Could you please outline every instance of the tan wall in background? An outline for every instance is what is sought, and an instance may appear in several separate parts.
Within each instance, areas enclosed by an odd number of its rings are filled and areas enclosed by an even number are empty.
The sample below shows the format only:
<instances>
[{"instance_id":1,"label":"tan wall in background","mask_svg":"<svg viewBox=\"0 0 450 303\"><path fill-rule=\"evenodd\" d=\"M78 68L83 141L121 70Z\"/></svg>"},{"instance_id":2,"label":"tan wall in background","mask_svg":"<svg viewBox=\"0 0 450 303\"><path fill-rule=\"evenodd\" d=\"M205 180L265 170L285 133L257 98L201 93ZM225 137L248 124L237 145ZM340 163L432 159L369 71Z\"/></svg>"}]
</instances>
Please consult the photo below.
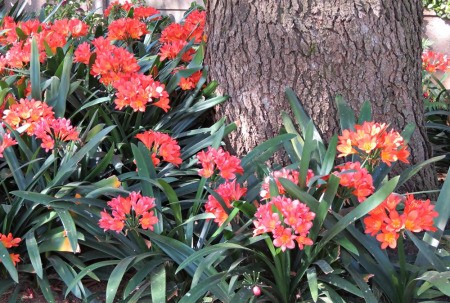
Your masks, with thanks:
<instances>
[{"instance_id":1,"label":"tan wall in background","mask_svg":"<svg viewBox=\"0 0 450 303\"><path fill-rule=\"evenodd\" d=\"M424 15L423 36L433 42L431 48L433 51L442 53L450 56L450 20L445 20L435 16L435 12L425 11ZM443 82L447 89L450 89L450 76Z\"/></svg>"}]
</instances>

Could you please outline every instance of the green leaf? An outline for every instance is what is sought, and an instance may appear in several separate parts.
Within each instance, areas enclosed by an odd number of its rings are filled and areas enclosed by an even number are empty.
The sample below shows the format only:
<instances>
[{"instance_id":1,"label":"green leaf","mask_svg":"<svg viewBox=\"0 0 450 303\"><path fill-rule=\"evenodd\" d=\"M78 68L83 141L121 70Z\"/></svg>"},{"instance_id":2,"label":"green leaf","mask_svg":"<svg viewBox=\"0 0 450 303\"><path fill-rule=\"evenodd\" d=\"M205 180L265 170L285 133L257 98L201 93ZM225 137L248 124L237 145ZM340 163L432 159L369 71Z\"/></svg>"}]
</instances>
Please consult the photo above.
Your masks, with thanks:
<instances>
[{"instance_id":1,"label":"green leaf","mask_svg":"<svg viewBox=\"0 0 450 303\"><path fill-rule=\"evenodd\" d=\"M29 201L31 201L35 203L44 205L48 206L52 202L56 200L54 197L47 195L34 192L30 191L12 191L11 194Z\"/></svg>"},{"instance_id":2,"label":"green leaf","mask_svg":"<svg viewBox=\"0 0 450 303\"><path fill-rule=\"evenodd\" d=\"M336 157L337 148L336 150L338 139L337 135L334 135L330 140L329 142L327 151L326 151L324 159L322 163L320 171L320 175L329 175L334 166L334 162Z\"/></svg>"},{"instance_id":3,"label":"green leaf","mask_svg":"<svg viewBox=\"0 0 450 303\"><path fill-rule=\"evenodd\" d=\"M346 129L350 130L354 130L354 125L356 124L355 119L355 114L351 107L348 106L344 99L341 95L337 95L336 98L336 103L338 111L341 129L342 130Z\"/></svg>"},{"instance_id":4,"label":"green leaf","mask_svg":"<svg viewBox=\"0 0 450 303\"><path fill-rule=\"evenodd\" d=\"M304 140L303 139L297 131L290 117L286 113L282 112L282 118L284 127L287 133L295 134L297 136L291 140L292 147L294 152L295 150L295 155L289 155L297 161L299 161L300 160L303 149L304 144Z\"/></svg>"},{"instance_id":5,"label":"green leaf","mask_svg":"<svg viewBox=\"0 0 450 303\"><path fill-rule=\"evenodd\" d=\"M41 193L45 194L52 188L59 185L67 179L73 172L76 168L78 162L79 162L94 148L98 145L110 131L116 127L114 126L109 126L97 134L78 151L66 162L61 165L56 175L53 180L49 182L48 187Z\"/></svg>"},{"instance_id":6,"label":"green leaf","mask_svg":"<svg viewBox=\"0 0 450 303\"><path fill-rule=\"evenodd\" d=\"M78 273L76 277L74 277L70 284L67 287L65 294L66 297L70 292L81 280L83 278L90 272L95 270L95 269L107 266L115 265L119 263L119 261L117 260L110 260L108 261L103 261L92 264L84 269Z\"/></svg>"},{"instance_id":7,"label":"green leaf","mask_svg":"<svg viewBox=\"0 0 450 303\"><path fill-rule=\"evenodd\" d=\"M40 72L40 68L39 53L38 46L36 40L36 39L33 35L31 46L30 70L31 91L31 95L33 99L37 100L41 100L41 93Z\"/></svg>"},{"instance_id":8,"label":"green leaf","mask_svg":"<svg viewBox=\"0 0 450 303\"><path fill-rule=\"evenodd\" d=\"M309 166L311 158L311 155L314 150L316 143L314 139L313 138L313 128L314 126L312 121L310 121L307 126L306 131L304 135L305 139L305 141L303 149L301 156L299 172L299 184L300 188L304 189L306 186L306 179Z\"/></svg>"},{"instance_id":9,"label":"green leaf","mask_svg":"<svg viewBox=\"0 0 450 303\"><path fill-rule=\"evenodd\" d=\"M269 147L280 146L284 141L293 139L296 136L293 134L282 134L284 135L279 135L264 142L260 144L252 150L245 156L241 159L241 165L244 169L245 166L251 166L253 163L256 157L260 155L266 151Z\"/></svg>"},{"instance_id":10,"label":"green leaf","mask_svg":"<svg viewBox=\"0 0 450 303\"><path fill-rule=\"evenodd\" d=\"M55 209L55 211L58 215L62 222L67 236L72 249L74 252L78 250L78 238L75 224L68 210L59 209Z\"/></svg>"},{"instance_id":11,"label":"green leaf","mask_svg":"<svg viewBox=\"0 0 450 303\"><path fill-rule=\"evenodd\" d=\"M159 266L152 275L151 280L151 288L152 302L167 302L166 299L166 272L165 268L163 263L163 265Z\"/></svg>"},{"instance_id":12,"label":"green leaf","mask_svg":"<svg viewBox=\"0 0 450 303\"><path fill-rule=\"evenodd\" d=\"M181 206L177 196L175 192L171 186L165 181L161 179L158 179L158 182L161 186L168 199L170 204L169 205L173 212L174 217L177 225L180 226L182 225L183 221L181 210Z\"/></svg>"},{"instance_id":13,"label":"green leaf","mask_svg":"<svg viewBox=\"0 0 450 303\"><path fill-rule=\"evenodd\" d=\"M215 286L225 277L226 273L220 273L209 277L205 279L199 284L193 288L188 291L181 299L178 303L194 303L198 302L199 299L208 291L209 291Z\"/></svg>"},{"instance_id":14,"label":"green leaf","mask_svg":"<svg viewBox=\"0 0 450 303\"><path fill-rule=\"evenodd\" d=\"M197 261L202 260L204 256L220 251L221 252L231 249L237 249L250 250L250 249L238 244L230 243L220 243L212 246L206 247L192 254L180 264L176 271L176 273L180 273L179 272L190 264Z\"/></svg>"},{"instance_id":15,"label":"green leaf","mask_svg":"<svg viewBox=\"0 0 450 303\"><path fill-rule=\"evenodd\" d=\"M59 86L58 97L55 105L53 109L56 117L63 117L66 109L66 102L67 98L70 88L70 76L73 59L72 52L72 47L67 53L64 59L63 64L63 68L60 82Z\"/></svg>"},{"instance_id":16,"label":"green leaf","mask_svg":"<svg viewBox=\"0 0 450 303\"><path fill-rule=\"evenodd\" d=\"M365 121L366 122L372 121L371 105L369 101L366 100L362 105L360 111L359 117L358 120L358 124L362 125Z\"/></svg>"},{"instance_id":17,"label":"green leaf","mask_svg":"<svg viewBox=\"0 0 450 303\"><path fill-rule=\"evenodd\" d=\"M402 185L412 177L425 166L430 164L441 160L445 158L445 155L441 156L437 156L432 158L416 164L407 168L400 174L400 178L397 187L399 187Z\"/></svg>"},{"instance_id":18,"label":"green leaf","mask_svg":"<svg viewBox=\"0 0 450 303\"><path fill-rule=\"evenodd\" d=\"M73 268L59 257L57 256L52 256L48 258L48 259L52 265L53 268L66 285L70 284L70 283L76 275L76 273ZM85 295L85 293L84 289L80 281L79 285L73 289L72 288L72 293L78 298L82 299L82 290Z\"/></svg>"},{"instance_id":19,"label":"green leaf","mask_svg":"<svg viewBox=\"0 0 450 303\"><path fill-rule=\"evenodd\" d=\"M8 251L3 244L4 243L0 241L0 259L2 264L3 264L10 275L11 278L17 283L19 283L17 270L13 263L11 259Z\"/></svg>"},{"instance_id":20,"label":"green leaf","mask_svg":"<svg viewBox=\"0 0 450 303\"><path fill-rule=\"evenodd\" d=\"M121 260L111 273L111 274L108 281L106 292L106 303L113 303L115 297L119 286L125 273L128 269L128 267L132 261L137 257L135 256L130 256Z\"/></svg>"},{"instance_id":21,"label":"green leaf","mask_svg":"<svg viewBox=\"0 0 450 303\"><path fill-rule=\"evenodd\" d=\"M303 135L306 133L306 129L309 122L312 121L308 116L302 107L294 91L290 88L286 88L285 93L295 117L297 122L300 126ZM319 142L318 147L320 149L324 149L323 141L317 128L313 126L314 139Z\"/></svg>"},{"instance_id":22,"label":"green leaf","mask_svg":"<svg viewBox=\"0 0 450 303\"><path fill-rule=\"evenodd\" d=\"M428 271L423 274L415 280L422 280L428 282L428 283L421 284L423 285L417 290L417 295L420 295L419 296L428 289L434 286L435 287L445 295L449 297L450 297L450 289L448 286L450 283L450 271L442 272L432 271Z\"/></svg>"},{"instance_id":23,"label":"green leaf","mask_svg":"<svg viewBox=\"0 0 450 303\"><path fill-rule=\"evenodd\" d=\"M318 292L318 288L317 275L316 271L314 267L311 267L307 269L307 279L312 299L315 302L317 302L319 293Z\"/></svg>"},{"instance_id":24,"label":"green leaf","mask_svg":"<svg viewBox=\"0 0 450 303\"><path fill-rule=\"evenodd\" d=\"M342 256L342 257L344 261L344 265L347 271L349 272L353 279L361 290L365 302L370 303L378 303L378 301L368 285L363 278L363 275L355 269L353 264L349 264L351 257L348 253L344 252L343 251Z\"/></svg>"},{"instance_id":25,"label":"green leaf","mask_svg":"<svg viewBox=\"0 0 450 303\"><path fill-rule=\"evenodd\" d=\"M335 288L339 288L347 292L357 296L359 297L363 297L363 294L361 290L352 283L345 279L333 274L333 275L320 276L318 279L321 281L325 282L335 287Z\"/></svg>"},{"instance_id":26,"label":"green leaf","mask_svg":"<svg viewBox=\"0 0 450 303\"><path fill-rule=\"evenodd\" d=\"M408 236L413 242L419 250L421 255L425 257L432 266L439 271L444 272L442 271L450 270L450 268L449 264L445 264L439 259L434 251L435 247L431 246L430 246L425 242L419 239L411 232L407 230L406 229L406 233Z\"/></svg>"},{"instance_id":27,"label":"green leaf","mask_svg":"<svg viewBox=\"0 0 450 303\"><path fill-rule=\"evenodd\" d=\"M442 187L439 196L435 205L435 210L440 215L434 219L434 226L438 229L434 232L427 232L424 237L423 240L427 243L435 247L437 247L440 242L444 232L445 232L448 220L450 216L450 178L447 177ZM450 174L450 168L447 175L448 176Z\"/></svg>"},{"instance_id":28,"label":"green leaf","mask_svg":"<svg viewBox=\"0 0 450 303\"><path fill-rule=\"evenodd\" d=\"M160 258L152 260L149 262L145 263L145 265L138 269L138 270L129 281L124 291L123 292L123 297L124 299L137 289L142 280L143 280L151 275L148 274L153 271L155 267L169 260L168 258Z\"/></svg>"},{"instance_id":29,"label":"green leaf","mask_svg":"<svg viewBox=\"0 0 450 303\"><path fill-rule=\"evenodd\" d=\"M42 263L38 246L36 239L34 235L34 232L31 232L27 234L26 239L26 243L28 255L30 259L32 265L38 277L42 279L43 277L43 272Z\"/></svg>"},{"instance_id":30,"label":"green leaf","mask_svg":"<svg viewBox=\"0 0 450 303\"><path fill-rule=\"evenodd\" d=\"M318 200L317 200L312 196L301 189L300 189L298 185L295 184L291 181L287 179L283 178L279 178L279 180L284 189L294 198L299 200L308 205L312 212L316 213L318 212L318 208L320 204Z\"/></svg>"},{"instance_id":31,"label":"green leaf","mask_svg":"<svg viewBox=\"0 0 450 303\"><path fill-rule=\"evenodd\" d=\"M56 302L52 291L48 280L46 276L44 275L42 279L38 277L37 278L38 283L42 293L47 301L49 303L54 303Z\"/></svg>"},{"instance_id":32,"label":"green leaf","mask_svg":"<svg viewBox=\"0 0 450 303\"><path fill-rule=\"evenodd\" d=\"M195 252L193 249L181 242L174 239L159 235L153 232L145 230L138 231L148 236L152 242L156 245L177 264L180 264ZM217 283L208 289L223 302L227 302L227 293L228 285L223 280L221 283ZM201 261L201 258L200 261L194 261L189 264L185 267L185 271L192 277L195 273L196 269ZM213 268L206 268L204 274L205 279L212 276L217 275L217 271ZM206 281L203 279L201 285Z\"/></svg>"}]
</instances>

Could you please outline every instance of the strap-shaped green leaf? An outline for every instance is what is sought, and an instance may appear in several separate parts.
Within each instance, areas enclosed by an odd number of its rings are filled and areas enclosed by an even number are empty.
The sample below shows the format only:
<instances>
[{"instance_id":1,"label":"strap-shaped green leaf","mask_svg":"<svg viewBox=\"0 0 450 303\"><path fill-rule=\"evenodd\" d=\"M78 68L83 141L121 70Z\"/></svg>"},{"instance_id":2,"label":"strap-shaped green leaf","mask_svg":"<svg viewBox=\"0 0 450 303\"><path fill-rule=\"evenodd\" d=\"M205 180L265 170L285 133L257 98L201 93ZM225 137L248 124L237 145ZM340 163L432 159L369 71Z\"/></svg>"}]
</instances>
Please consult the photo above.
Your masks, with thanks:
<instances>
[{"instance_id":1,"label":"strap-shaped green leaf","mask_svg":"<svg viewBox=\"0 0 450 303\"><path fill-rule=\"evenodd\" d=\"M43 272L42 263L38 246L36 239L34 235L34 232L29 232L26 237L26 243L28 255L35 271L39 278L43 278Z\"/></svg>"},{"instance_id":2,"label":"strap-shaped green leaf","mask_svg":"<svg viewBox=\"0 0 450 303\"><path fill-rule=\"evenodd\" d=\"M347 129L350 130L354 130L354 125L356 124L355 119L355 114L352 108L346 103L344 99L341 95L337 95L335 101L336 99L336 103L340 122L341 130Z\"/></svg>"},{"instance_id":3,"label":"strap-shaped green leaf","mask_svg":"<svg viewBox=\"0 0 450 303\"><path fill-rule=\"evenodd\" d=\"M162 265L158 267L152 275L151 280L151 290L152 302L167 302L166 297L166 272L164 264L162 264Z\"/></svg>"},{"instance_id":4,"label":"strap-shaped green leaf","mask_svg":"<svg viewBox=\"0 0 450 303\"><path fill-rule=\"evenodd\" d=\"M8 251L3 244L4 243L0 241L0 259L2 263L3 264L10 275L11 278L17 283L19 283L17 270L12 261L10 257L10 255Z\"/></svg>"},{"instance_id":5,"label":"strap-shaped green leaf","mask_svg":"<svg viewBox=\"0 0 450 303\"><path fill-rule=\"evenodd\" d=\"M31 95L33 99L37 100L41 100L41 92L40 69L39 52L37 43L35 37L32 38L31 47L30 70L31 91Z\"/></svg>"}]
</instances>

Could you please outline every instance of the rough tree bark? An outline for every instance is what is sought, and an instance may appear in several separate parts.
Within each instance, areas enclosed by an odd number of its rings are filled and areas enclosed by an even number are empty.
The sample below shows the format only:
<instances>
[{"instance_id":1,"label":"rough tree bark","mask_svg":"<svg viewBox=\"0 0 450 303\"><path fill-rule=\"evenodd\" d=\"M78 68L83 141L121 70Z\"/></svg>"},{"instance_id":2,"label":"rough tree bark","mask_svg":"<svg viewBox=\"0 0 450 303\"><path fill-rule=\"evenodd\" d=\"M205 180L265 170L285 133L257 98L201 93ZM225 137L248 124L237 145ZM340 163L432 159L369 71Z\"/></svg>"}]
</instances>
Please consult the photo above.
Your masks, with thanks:
<instances>
[{"instance_id":1,"label":"rough tree bark","mask_svg":"<svg viewBox=\"0 0 450 303\"><path fill-rule=\"evenodd\" d=\"M413 122L418 126L411 141L411 162L416 163L428 158L431 152L423 126L423 106L421 98L421 67L420 63L422 11L421 2L416 0L340 0L334 1L304 0L209 0L207 5L208 15L207 27L208 43L206 59L211 71L209 75L220 83L219 93L230 95L231 101L217 109L217 116L226 116L240 124L240 128L229 137L234 153L242 154L250 150L257 144L277 134L281 125L280 112L290 110L284 95L285 86L291 86L299 97L303 105L326 139L339 130L334 99L337 94L342 94L357 112L364 100L371 100L375 120L389 123L399 131L408 123ZM435 188L436 183L433 168L428 166L415 181L417 188Z\"/></svg>"}]
</instances>

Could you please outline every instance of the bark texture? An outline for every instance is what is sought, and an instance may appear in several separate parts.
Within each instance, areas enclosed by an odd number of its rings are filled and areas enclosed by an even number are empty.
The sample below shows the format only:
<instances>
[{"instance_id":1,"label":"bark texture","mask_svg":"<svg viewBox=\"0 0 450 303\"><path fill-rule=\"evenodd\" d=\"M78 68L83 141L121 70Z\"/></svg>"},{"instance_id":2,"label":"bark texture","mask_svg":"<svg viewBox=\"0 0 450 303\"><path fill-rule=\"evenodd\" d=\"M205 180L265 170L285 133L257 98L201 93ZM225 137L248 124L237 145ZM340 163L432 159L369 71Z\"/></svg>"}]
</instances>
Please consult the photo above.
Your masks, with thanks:
<instances>
[{"instance_id":1,"label":"bark texture","mask_svg":"<svg viewBox=\"0 0 450 303\"><path fill-rule=\"evenodd\" d=\"M238 154L246 153L259 143L277 134L281 124L280 111L289 111L289 106L283 92L288 85L293 88L310 116L315 122L326 140L339 130L334 99L337 94L341 94L357 112L364 100L371 100L375 121L387 122L400 131L407 123L412 122L418 126L411 141L411 162L416 163L428 158L431 152L423 126L423 106L421 98L421 39L422 9L421 2L416 0L345 0L329 1L307 0L209 0L207 5L208 15L207 27L208 43L206 58L211 70L210 77L220 83L219 93L230 95L231 101L217 109L217 116L227 116L232 121L237 121L240 126L229 138L233 151ZM436 185L433 169L429 167L416 181L419 188L429 188Z\"/></svg>"}]
</instances>

